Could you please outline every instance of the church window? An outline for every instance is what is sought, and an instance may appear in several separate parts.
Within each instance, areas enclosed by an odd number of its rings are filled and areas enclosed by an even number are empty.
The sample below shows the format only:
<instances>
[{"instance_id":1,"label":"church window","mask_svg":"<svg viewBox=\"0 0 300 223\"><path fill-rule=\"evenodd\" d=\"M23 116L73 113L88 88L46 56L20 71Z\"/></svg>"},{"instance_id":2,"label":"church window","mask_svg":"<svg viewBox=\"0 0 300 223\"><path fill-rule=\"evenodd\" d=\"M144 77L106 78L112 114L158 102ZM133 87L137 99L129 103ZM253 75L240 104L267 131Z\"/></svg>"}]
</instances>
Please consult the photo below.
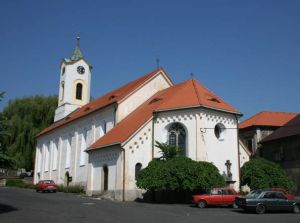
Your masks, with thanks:
<instances>
[{"instance_id":1,"label":"church window","mask_svg":"<svg viewBox=\"0 0 300 223\"><path fill-rule=\"evenodd\" d=\"M86 165L85 164L86 156L86 152L85 152L87 145L86 141L87 139L87 132L85 129L84 131L81 135L81 139L80 152L80 166Z\"/></svg>"},{"instance_id":2,"label":"church window","mask_svg":"<svg viewBox=\"0 0 300 223\"><path fill-rule=\"evenodd\" d=\"M168 143L169 145L173 145L178 147L182 150L182 154L185 155L186 153L186 132L184 128L181 124L177 123L175 123L171 125L168 131Z\"/></svg>"},{"instance_id":3,"label":"church window","mask_svg":"<svg viewBox=\"0 0 300 223\"><path fill-rule=\"evenodd\" d=\"M107 132L107 122L105 121L103 121L102 126L103 133L106 134Z\"/></svg>"},{"instance_id":4,"label":"church window","mask_svg":"<svg viewBox=\"0 0 300 223\"><path fill-rule=\"evenodd\" d=\"M219 122L216 126L215 124L214 133L217 139L222 140L224 140L225 131L226 129L224 125L220 123Z\"/></svg>"},{"instance_id":5,"label":"church window","mask_svg":"<svg viewBox=\"0 0 300 223\"><path fill-rule=\"evenodd\" d=\"M71 144L70 139L66 139L66 159L65 168L69 168L70 167L71 155Z\"/></svg>"},{"instance_id":6,"label":"church window","mask_svg":"<svg viewBox=\"0 0 300 223\"><path fill-rule=\"evenodd\" d=\"M61 101L63 101L64 97L64 82L62 82L61 85L60 100Z\"/></svg>"},{"instance_id":7,"label":"church window","mask_svg":"<svg viewBox=\"0 0 300 223\"><path fill-rule=\"evenodd\" d=\"M82 100L82 91L83 85L81 83L77 83L76 88L76 99L78 100Z\"/></svg>"},{"instance_id":8,"label":"church window","mask_svg":"<svg viewBox=\"0 0 300 223\"><path fill-rule=\"evenodd\" d=\"M52 161L52 170L56 170L57 168L58 152L58 141L56 140L52 145L53 160Z\"/></svg>"},{"instance_id":9,"label":"church window","mask_svg":"<svg viewBox=\"0 0 300 223\"><path fill-rule=\"evenodd\" d=\"M65 67L63 67L62 71L62 75L66 74L65 73Z\"/></svg>"},{"instance_id":10,"label":"church window","mask_svg":"<svg viewBox=\"0 0 300 223\"><path fill-rule=\"evenodd\" d=\"M135 166L135 179L136 179L138 175L142 168L142 164L141 163L137 163Z\"/></svg>"},{"instance_id":11,"label":"church window","mask_svg":"<svg viewBox=\"0 0 300 223\"><path fill-rule=\"evenodd\" d=\"M50 159L49 154L49 143L47 143L47 145L45 147L45 163L44 170L45 172L49 171L49 157Z\"/></svg>"}]
</instances>

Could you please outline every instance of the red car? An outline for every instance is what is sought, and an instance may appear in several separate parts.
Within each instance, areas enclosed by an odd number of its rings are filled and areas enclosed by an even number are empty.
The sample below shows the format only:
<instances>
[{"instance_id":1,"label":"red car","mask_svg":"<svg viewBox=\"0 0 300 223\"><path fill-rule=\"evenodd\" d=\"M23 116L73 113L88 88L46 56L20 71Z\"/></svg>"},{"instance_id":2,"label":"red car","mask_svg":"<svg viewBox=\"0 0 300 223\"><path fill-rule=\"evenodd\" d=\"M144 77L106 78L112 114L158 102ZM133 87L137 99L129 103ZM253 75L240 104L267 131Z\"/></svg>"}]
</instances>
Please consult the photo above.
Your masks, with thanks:
<instances>
[{"instance_id":1,"label":"red car","mask_svg":"<svg viewBox=\"0 0 300 223\"><path fill-rule=\"evenodd\" d=\"M42 191L43 192L47 191L56 193L58 187L54 182L53 180L43 180L39 181L36 185L36 192Z\"/></svg>"},{"instance_id":2,"label":"red car","mask_svg":"<svg viewBox=\"0 0 300 223\"><path fill-rule=\"evenodd\" d=\"M238 195L238 194L234 189L230 188L213 188L209 190L208 193L197 195L193 195L193 200L196 205L200 208L204 208L208 205L226 205L234 207L236 206L235 203L235 199Z\"/></svg>"},{"instance_id":3,"label":"red car","mask_svg":"<svg viewBox=\"0 0 300 223\"><path fill-rule=\"evenodd\" d=\"M288 193L288 191L282 188L271 188L269 189L275 191L279 191L283 192L285 196L289 199L295 199L296 196L292 194Z\"/></svg>"}]
</instances>

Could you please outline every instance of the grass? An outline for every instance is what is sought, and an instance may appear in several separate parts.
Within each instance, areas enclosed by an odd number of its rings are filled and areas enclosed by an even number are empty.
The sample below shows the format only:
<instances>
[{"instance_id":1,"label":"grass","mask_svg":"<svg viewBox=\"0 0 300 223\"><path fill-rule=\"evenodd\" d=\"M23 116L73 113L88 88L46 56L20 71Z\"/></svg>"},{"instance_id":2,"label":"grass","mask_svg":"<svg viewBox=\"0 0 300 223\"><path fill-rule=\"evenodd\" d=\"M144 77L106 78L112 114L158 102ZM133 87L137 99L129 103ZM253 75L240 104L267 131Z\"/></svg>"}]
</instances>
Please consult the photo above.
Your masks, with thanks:
<instances>
[{"instance_id":1,"label":"grass","mask_svg":"<svg viewBox=\"0 0 300 223\"><path fill-rule=\"evenodd\" d=\"M6 184L6 186L11 187L26 188L31 189L35 189L35 185L27 181L25 181L21 179L7 179Z\"/></svg>"}]
</instances>

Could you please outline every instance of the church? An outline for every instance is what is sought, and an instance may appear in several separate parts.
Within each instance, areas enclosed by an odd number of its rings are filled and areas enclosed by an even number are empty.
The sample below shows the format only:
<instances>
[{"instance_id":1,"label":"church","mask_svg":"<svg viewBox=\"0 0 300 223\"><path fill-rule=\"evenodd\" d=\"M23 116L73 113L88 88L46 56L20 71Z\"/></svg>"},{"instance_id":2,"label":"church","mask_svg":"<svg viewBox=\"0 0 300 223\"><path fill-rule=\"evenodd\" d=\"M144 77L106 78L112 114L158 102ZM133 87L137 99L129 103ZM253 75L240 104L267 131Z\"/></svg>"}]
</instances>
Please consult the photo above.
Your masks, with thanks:
<instances>
[{"instance_id":1,"label":"church","mask_svg":"<svg viewBox=\"0 0 300 223\"><path fill-rule=\"evenodd\" d=\"M34 184L41 180L54 180L56 184L71 185L79 185L84 187L88 195L107 194L114 199L122 201L130 201L142 196L143 191L136 187L135 179L139 171L147 166L150 161L161 156L160 150L154 146L156 141L182 147L184 155L194 160L212 162L227 179L231 186L238 190L240 178L240 166L249 159L249 154L245 148L240 145L238 137L238 120L242 114L200 83L193 79L175 84L169 75L161 68L152 71L94 100L90 99L90 90L92 78L92 68L83 55L78 42L71 58L61 60L58 103L53 124L39 133L37 137L34 177Z\"/></svg>"}]
</instances>

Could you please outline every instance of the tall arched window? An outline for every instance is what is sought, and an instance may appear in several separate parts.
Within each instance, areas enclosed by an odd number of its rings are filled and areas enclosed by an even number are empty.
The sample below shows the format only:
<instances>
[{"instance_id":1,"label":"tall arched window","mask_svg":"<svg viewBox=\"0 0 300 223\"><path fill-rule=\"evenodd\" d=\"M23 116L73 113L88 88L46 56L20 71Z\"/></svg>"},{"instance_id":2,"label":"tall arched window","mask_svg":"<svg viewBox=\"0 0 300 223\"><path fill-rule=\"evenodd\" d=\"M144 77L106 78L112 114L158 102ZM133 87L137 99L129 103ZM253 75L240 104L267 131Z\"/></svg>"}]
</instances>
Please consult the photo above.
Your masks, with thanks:
<instances>
[{"instance_id":1,"label":"tall arched window","mask_svg":"<svg viewBox=\"0 0 300 223\"><path fill-rule=\"evenodd\" d=\"M184 128L181 124L177 123L175 123L171 125L168 130L168 141L169 145L175 145L182 149L182 154L185 155L186 145L186 133Z\"/></svg>"},{"instance_id":2,"label":"tall arched window","mask_svg":"<svg viewBox=\"0 0 300 223\"><path fill-rule=\"evenodd\" d=\"M136 179L139 173L142 168L142 164L141 163L137 163L135 166L135 179Z\"/></svg>"},{"instance_id":3,"label":"tall arched window","mask_svg":"<svg viewBox=\"0 0 300 223\"><path fill-rule=\"evenodd\" d=\"M61 102L64 98L64 82L62 82L61 85L60 100Z\"/></svg>"},{"instance_id":4,"label":"tall arched window","mask_svg":"<svg viewBox=\"0 0 300 223\"><path fill-rule=\"evenodd\" d=\"M81 83L77 83L76 88L76 99L81 100L82 100L82 91L83 85Z\"/></svg>"}]
</instances>

